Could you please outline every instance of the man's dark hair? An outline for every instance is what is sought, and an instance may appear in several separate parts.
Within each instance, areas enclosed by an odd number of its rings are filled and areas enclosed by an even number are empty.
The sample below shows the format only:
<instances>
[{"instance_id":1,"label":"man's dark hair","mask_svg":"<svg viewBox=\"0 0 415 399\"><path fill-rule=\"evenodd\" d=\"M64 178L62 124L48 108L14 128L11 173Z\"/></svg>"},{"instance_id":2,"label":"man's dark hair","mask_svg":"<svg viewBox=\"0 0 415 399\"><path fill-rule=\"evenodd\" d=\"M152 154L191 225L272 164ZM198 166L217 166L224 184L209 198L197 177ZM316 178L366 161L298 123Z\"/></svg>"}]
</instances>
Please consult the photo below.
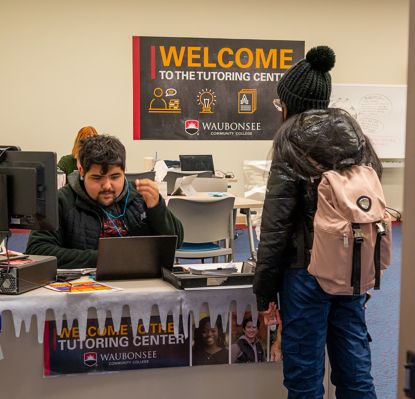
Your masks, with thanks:
<instances>
[{"instance_id":1,"label":"man's dark hair","mask_svg":"<svg viewBox=\"0 0 415 399\"><path fill-rule=\"evenodd\" d=\"M85 172L88 172L93 164L97 164L101 166L101 170L103 174L107 174L109 166L114 166L112 165L120 166L123 171L125 170L126 153L125 148L118 138L108 135L99 135L86 138L81 143L79 151L79 161Z\"/></svg>"}]
</instances>

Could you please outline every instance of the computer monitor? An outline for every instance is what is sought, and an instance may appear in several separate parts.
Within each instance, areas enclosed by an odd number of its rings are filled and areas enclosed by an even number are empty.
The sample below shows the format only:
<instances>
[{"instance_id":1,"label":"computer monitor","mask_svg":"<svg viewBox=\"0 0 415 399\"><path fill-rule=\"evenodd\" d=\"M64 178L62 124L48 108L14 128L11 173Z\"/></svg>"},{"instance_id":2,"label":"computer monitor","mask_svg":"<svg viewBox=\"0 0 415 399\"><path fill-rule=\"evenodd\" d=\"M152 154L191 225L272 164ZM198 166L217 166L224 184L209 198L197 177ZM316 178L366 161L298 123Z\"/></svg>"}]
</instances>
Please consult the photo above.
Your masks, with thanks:
<instances>
[{"instance_id":1,"label":"computer monitor","mask_svg":"<svg viewBox=\"0 0 415 399\"><path fill-rule=\"evenodd\" d=\"M16 146L0 146L0 235L7 236L10 228L20 228L34 230L58 230L57 178L56 152L40 152L22 151Z\"/></svg>"},{"instance_id":2,"label":"computer monitor","mask_svg":"<svg viewBox=\"0 0 415 399\"><path fill-rule=\"evenodd\" d=\"M180 163L182 171L210 171L213 173L215 172L213 163L213 159L212 155L179 155Z\"/></svg>"}]
</instances>

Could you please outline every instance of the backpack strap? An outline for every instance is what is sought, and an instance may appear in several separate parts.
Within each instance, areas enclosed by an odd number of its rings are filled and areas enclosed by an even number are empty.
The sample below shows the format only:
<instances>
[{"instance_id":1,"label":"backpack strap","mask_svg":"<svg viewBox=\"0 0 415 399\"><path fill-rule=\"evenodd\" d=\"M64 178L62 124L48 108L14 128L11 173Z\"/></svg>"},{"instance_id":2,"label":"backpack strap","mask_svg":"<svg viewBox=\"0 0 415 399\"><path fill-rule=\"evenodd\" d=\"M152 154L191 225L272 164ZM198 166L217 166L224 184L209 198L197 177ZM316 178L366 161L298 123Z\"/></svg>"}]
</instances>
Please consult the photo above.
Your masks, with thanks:
<instances>
[{"instance_id":1,"label":"backpack strap","mask_svg":"<svg viewBox=\"0 0 415 399\"><path fill-rule=\"evenodd\" d=\"M361 246L363 242L364 238L362 230L360 228L360 224L356 223L352 223L353 234L354 238L353 243L353 260L351 281L351 285L353 288L353 295L355 296L360 295L361 267Z\"/></svg>"},{"instance_id":2,"label":"backpack strap","mask_svg":"<svg viewBox=\"0 0 415 399\"><path fill-rule=\"evenodd\" d=\"M379 221L380 222L376 222L377 236L376 240L374 257L375 271L375 284L374 289L378 290L380 287L381 262L381 241L382 237L386 235L386 231L385 227L383 223Z\"/></svg>"}]
</instances>

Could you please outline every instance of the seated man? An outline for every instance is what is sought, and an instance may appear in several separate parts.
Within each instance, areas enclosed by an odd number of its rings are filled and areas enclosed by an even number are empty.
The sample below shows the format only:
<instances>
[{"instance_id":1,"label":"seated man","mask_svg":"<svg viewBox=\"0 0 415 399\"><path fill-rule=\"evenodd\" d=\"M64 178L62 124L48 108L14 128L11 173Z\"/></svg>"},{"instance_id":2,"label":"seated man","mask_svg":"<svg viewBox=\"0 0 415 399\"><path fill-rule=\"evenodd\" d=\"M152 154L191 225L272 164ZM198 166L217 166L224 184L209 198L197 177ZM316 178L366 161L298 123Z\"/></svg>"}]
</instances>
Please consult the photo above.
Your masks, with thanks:
<instances>
[{"instance_id":1,"label":"seated man","mask_svg":"<svg viewBox=\"0 0 415 399\"><path fill-rule=\"evenodd\" d=\"M95 267L97 260L97 250L100 237L121 236L167 235L178 235L178 247L183 241L183 230L181 222L170 212L159 193L157 184L149 179L136 180L134 184L128 183L125 177L125 148L119 140L112 136L101 135L87 138L83 141L79 152L80 170L68 175L68 184L59 190L58 196L59 206L59 230L55 232L33 231L29 238L26 253L31 254L57 256L59 268L69 268Z\"/></svg>"}]
</instances>

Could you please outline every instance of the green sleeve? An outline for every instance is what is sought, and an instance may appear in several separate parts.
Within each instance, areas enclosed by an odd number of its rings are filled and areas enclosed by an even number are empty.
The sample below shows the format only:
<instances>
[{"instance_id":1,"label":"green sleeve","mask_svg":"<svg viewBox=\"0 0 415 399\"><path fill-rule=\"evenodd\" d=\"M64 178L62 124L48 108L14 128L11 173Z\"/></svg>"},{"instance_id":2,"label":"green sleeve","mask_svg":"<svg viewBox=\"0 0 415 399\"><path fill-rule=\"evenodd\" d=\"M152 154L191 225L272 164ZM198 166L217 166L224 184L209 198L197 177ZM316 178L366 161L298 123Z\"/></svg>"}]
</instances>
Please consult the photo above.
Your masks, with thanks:
<instances>
[{"instance_id":1,"label":"green sleeve","mask_svg":"<svg viewBox=\"0 0 415 399\"><path fill-rule=\"evenodd\" d=\"M64 243L64 222L63 215L65 215L65 211L72 203L74 199L70 197L73 191L66 185L64 188L60 189L58 194L59 200L59 229L56 231L32 231L29 238L26 250L27 254L50 256L57 256L58 268L76 268L95 267L97 260L97 250L89 249L77 249L65 248Z\"/></svg>"},{"instance_id":2,"label":"green sleeve","mask_svg":"<svg viewBox=\"0 0 415 399\"><path fill-rule=\"evenodd\" d=\"M64 155L59 161L57 165L66 175L68 175L77 169L76 161L74 157L71 155Z\"/></svg>"},{"instance_id":3,"label":"green sleeve","mask_svg":"<svg viewBox=\"0 0 415 399\"><path fill-rule=\"evenodd\" d=\"M71 269L75 268L96 267L97 257L97 250L90 249L86 250L64 248L62 245L61 235L60 231L55 232L41 231L33 231L30 235L26 250L26 254L54 256L57 257L59 268L64 268Z\"/></svg>"}]
</instances>

